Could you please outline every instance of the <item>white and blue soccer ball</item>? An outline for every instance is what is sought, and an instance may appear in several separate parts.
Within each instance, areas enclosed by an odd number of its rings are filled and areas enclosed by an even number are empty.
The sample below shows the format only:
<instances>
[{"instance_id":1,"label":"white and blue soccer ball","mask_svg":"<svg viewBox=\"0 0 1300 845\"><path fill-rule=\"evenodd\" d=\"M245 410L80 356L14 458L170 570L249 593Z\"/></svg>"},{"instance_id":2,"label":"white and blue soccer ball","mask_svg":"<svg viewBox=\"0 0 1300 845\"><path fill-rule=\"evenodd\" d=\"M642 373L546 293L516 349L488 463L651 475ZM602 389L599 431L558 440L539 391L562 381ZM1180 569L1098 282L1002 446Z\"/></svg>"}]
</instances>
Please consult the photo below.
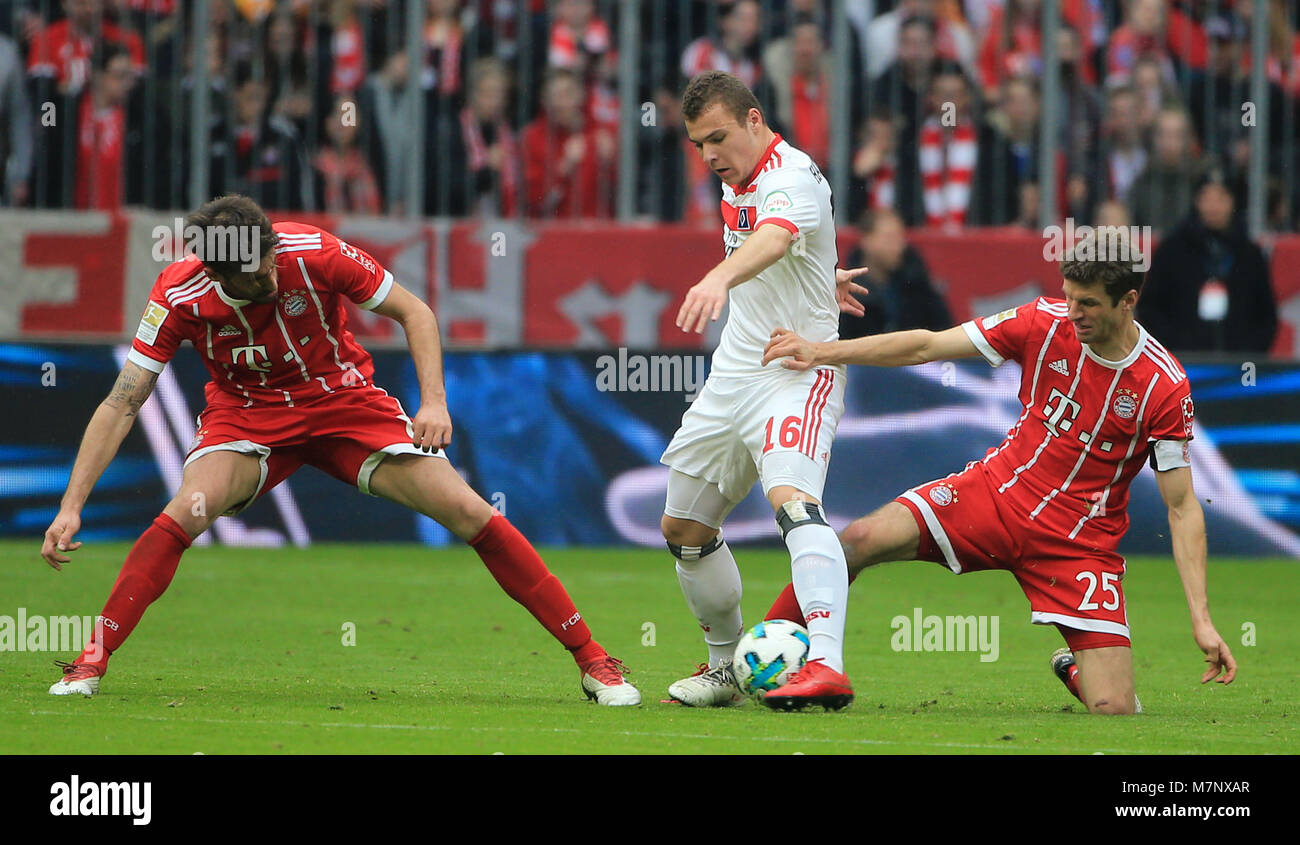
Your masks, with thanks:
<instances>
[{"instance_id":1,"label":"white and blue soccer ball","mask_svg":"<svg viewBox=\"0 0 1300 845\"><path fill-rule=\"evenodd\" d=\"M749 696L761 697L767 692L785 684L806 663L810 642L807 630L796 623L786 620L772 620L758 623L745 634L738 643L733 664L733 671L740 689Z\"/></svg>"}]
</instances>

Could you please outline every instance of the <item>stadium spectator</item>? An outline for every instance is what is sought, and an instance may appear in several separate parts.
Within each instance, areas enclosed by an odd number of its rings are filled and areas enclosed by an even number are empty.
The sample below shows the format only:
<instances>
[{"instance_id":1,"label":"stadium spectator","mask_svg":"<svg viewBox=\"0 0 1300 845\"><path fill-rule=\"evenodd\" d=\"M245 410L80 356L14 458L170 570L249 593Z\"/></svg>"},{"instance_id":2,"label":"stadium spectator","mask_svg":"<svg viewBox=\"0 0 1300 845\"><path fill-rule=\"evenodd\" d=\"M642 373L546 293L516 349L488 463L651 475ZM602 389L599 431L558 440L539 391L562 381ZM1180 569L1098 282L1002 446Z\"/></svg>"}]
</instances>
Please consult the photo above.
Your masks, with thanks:
<instances>
[{"instance_id":1,"label":"stadium spectator","mask_svg":"<svg viewBox=\"0 0 1300 845\"><path fill-rule=\"evenodd\" d=\"M548 47L548 62L550 66L574 69L584 76L591 71L592 61L612 50L612 39L608 24L597 15L594 0L556 0L553 5L553 18Z\"/></svg>"},{"instance_id":2,"label":"stadium spectator","mask_svg":"<svg viewBox=\"0 0 1300 845\"><path fill-rule=\"evenodd\" d=\"M213 131L209 180L210 192L215 195L236 192L252 197L259 205L276 210L312 210L316 207L313 181L302 143L292 124L271 112L269 107L270 87L266 80L257 77L247 65L236 68L231 120L219 120Z\"/></svg>"},{"instance_id":3,"label":"stadium spectator","mask_svg":"<svg viewBox=\"0 0 1300 845\"><path fill-rule=\"evenodd\" d=\"M1229 178L1244 181L1250 158L1251 134L1257 131L1254 123L1247 124L1242 105L1252 100L1251 81L1243 62L1243 44L1248 36L1241 19L1229 14L1219 14L1207 20L1205 29L1214 46L1208 73L1196 75L1191 81L1188 93L1188 104L1197 133L1209 155L1220 156L1227 165ZM1268 82L1270 142L1279 147L1283 144L1283 91L1277 84Z\"/></svg>"},{"instance_id":4,"label":"stadium spectator","mask_svg":"<svg viewBox=\"0 0 1300 845\"><path fill-rule=\"evenodd\" d=\"M323 34L328 38L318 38L317 43L328 43L329 77L329 92L334 95L356 92L364 82L367 63L367 45L359 11L359 0L329 0L324 19Z\"/></svg>"},{"instance_id":5,"label":"stadium spectator","mask_svg":"<svg viewBox=\"0 0 1300 845\"><path fill-rule=\"evenodd\" d=\"M817 22L810 15L798 19L787 37L775 41L763 52L764 67L774 98L773 125L778 126L789 142L805 152L824 170L828 167L831 147L830 86L832 58Z\"/></svg>"},{"instance_id":6,"label":"stadium spectator","mask_svg":"<svg viewBox=\"0 0 1300 845\"><path fill-rule=\"evenodd\" d=\"M421 87L435 92L438 100L446 100L449 107L458 100L462 92L465 57L464 52L464 35L461 24L461 0L427 0L425 31L425 58L421 80Z\"/></svg>"},{"instance_id":7,"label":"stadium spectator","mask_svg":"<svg viewBox=\"0 0 1300 845\"><path fill-rule=\"evenodd\" d=\"M169 169L164 162L147 158L148 143L144 130L144 102L127 47L109 42L98 51L89 84L78 94L55 99L55 114L63 117L49 125L38 121L36 147L38 151L34 183L37 206L111 210L126 204L165 207ZM161 137L168 137L165 114L154 114L154 128Z\"/></svg>"},{"instance_id":8,"label":"stadium spectator","mask_svg":"<svg viewBox=\"0 0 1300 845\"><path fill-rule=\"evenodd\" d=\"M978 127L972 112L972 96L970 83L956 63L940 62L932 78L927 103L927 113L920 131L919 165L926 222L928 226L957 229L966 224L978 157Z\"/></svg>"},{"instance_id":9,"label":"stadium spectator","mask_svg":"<svg viewBox=\"0 0 1300 845\"><path fill-rule=\"evenodd\" d=\"M543 88L543 113L523 131L523 140L528 215L536 217L587 218L607 218L612 216L615 193L616 138L607 128L593 124L584 114L582 82L573 71L555 67L548 71Z\"/></svg>"},{"instance_id":10,"label":"stadium spectator","mask_svg":"<svg viewBox=\"0 0 1300 845\"><path fill-rule=\"evenodd\" d=\"M53 83L39 85L35 99L42 101L54 94L78 94L88 81L94 54L105 42L122 43L128 51L131 68L137 72L145 71L145 58L143 46L138 36L104 20L103 0L63 0L63 8L67 17L44 28L32 38L28 53L28 75L38 82Z\"/></svg>"},{"instance_id":11,"label":"stadium spectator","mask_svg":"<svg viewBox=\"0 0 1300 845\"><path fill-rule=\"evenodd\" d=\"M844 339L907 329L943 330L952 326L952 319L946 303L931 281L929 271L918 251L907 242L903 221L895 211L885 209L865 212L859 224L857 246L846 260L845 267L870 267L865 294L854 294L866 311L861 317L843 311L840 315L839 338Z\"/></svg>"},{"instance_id":12,"label":"stadium spectator","mask_svg":"<svg viewBox=\"0 0 1300 845\"><path fill-rule=\"evenodd\" d=\"M885 109L876 109L864 123L860 133L862 140L854 152L852 162L853 179L850 184L850 210L859 214L864 210L891 209L895 207L895 181L897 169L898 124L892 113Z\"/></svg>"},{"instance_id":13,"label":"stadium spectator","mask_svg":"<svg viewBox=\"0 0 1300 845\"><path fill-rule=\"evenodd\" d=\"M1040 75L1042 71L1041 42L1041 0L1009 0L1005 3L991 4L979 56L980 79L986 99L995 103L1006 77L1020 75ZM1086 0L1066 0L1061 5L1061 25L1075 34L1077 40L1078 72L1082 81L1090 86L1096 85L1096 74L1091 58L1097 46L1095 42L1101 19L1100 10Z\"/></svg>"},{"instance_id":14,"label":"stadium spectator","mask_svg":"<svg viewBox=\"0 0 1300 845\"><path fill-rule=\"evenodd\" d=\"M1186 112L1176 107L1163 109L1157 120L1153 142L1153 154L1146 167L1133 183L1129 195L1130 212L1134 225L1150 226L1158 233L1169 231L1185 217L1191 207L1195 186L1205 167L1193 154L1194 146L1189 118Z\"/></svg>"},{"instance_id":15,"label":"stadium spectator","mask_svg":"<svg viewBox=\"0 0 1300 845\"><path fill-rule=\"evenodd\" d=\"M1105 146L1104 161L1107 199L1128 203L1131 186L1147 165L1148 157L1140 122L1139 95L1133 86L1122 86L1111 92L1108 102L1108 115L1104 130L1103 142Z\"/></svg>"},{"instance_id":16,"label":"stadium spectator","mask_svg":"<svg viewBox=\"0 0 1300 845\"><path fill-rule=\"evenodd\" d=\"M0 162L4 167L1 199L4 205L21 206L27 203L33 162L33 122L25 87L22 59L14 42L6 36L0 36Z\"/></svg>"},{"instance_id":17,"label":"stadium spectator","mask_svg":"<svg viewBox=\"0 0 1300 845\"><path fill-rule=\"evenodd\" d=\"M1093 227L1109 226L1127 229L1131 222L1127 206L1122 201L1112 199L1103 201L1098 204L1093 220Z\"/></svg>"},{"instance_id":18,"label":"stadium spectator","mask_svg":"<svg viewBox=\"0 0 1300 845\"><path fill-rule=\"evenodd\" d=\"M369 75L358 99L360 108L372 119L375 143L368 145L372 169L376 174L387 213L405 215L407 190L410 174L414 172L415 143L419 134L412 126L408 97L420 95L416 86L410 83L410 62L405 51L398 51L389 56L379 70Z\"/></svg>"},{"instance_id":19,"label":"stadium spectator","mask_svg":"<svg viewBox=\"0 0 1300 845\"><path fill-rule=\"evenodd\" d=\"M871 98L872 108L883 108L897 116L898 134L895 177L895 207L910 227L924 223L924 208L920 179L918 149L921 125L924 119L925 102L937 57L935 46L936 24L932 18L913 16L903 21L898 29L899 37L896 61L875 80Z\"/></svg>"},{"instance_id":20,"label":"stadium spectator","mask_svg":"<svg viewBox=\"0 0 1300 845\"><path fill-rule=\"evenodd\" d=\"M1139 124L1144 135L1148 140L1153 136L1157 118L1163 109L1182 105L1182 98L1166 68L1157 59L1147 56L1136 61L1131 77L1131 83L1138 96Z\"/></svg>"},{"instance_id":21,"label":"stadium spectator","mask_svg":"<svg viewBox=\"0 0 1300 845\"><path fill-rule=\"evenodd\" d=\"M1088 80L1087 64L1084 60L1084 47L1078 32L1069 23L1063 23L1057 35L1057 49L1060 85L1057 98L1057 148L1064 151L1066 180L1066 215L1086 220L1097 200L1098 172L1098 135L1101 122L1101 103L1092 85Z\"/></svg>"},{"instance_id":22,"label":"stadium spectator","mask_svg":"<svg viewBox=\"0 0 1300 845\"><path fill-rule=\"evenodd\" d=\"M867 28L866 39L866 72L869 80L877 80L901 55L903 44L903 29L905 22L914 17L925 18L933 23L935 56L958 62L973 79L976 74L976 42L955 4L929 0L901 0L893 10L876 16Z\"/></svg>"},{"instance_id":23,"label":"stadium spectator","mask_svg":"<svg viewBox=\"0 0 1300 845\"><path fill-rule=\"evenodd\" d=\"M312 83L311 70L301 24L289 8L280 8L271 14L265 28L262 54L266 64L266 77L269 84L272 114L292 124L299 139L310 148L316 146L318 125L321 111L316 105L327 101L318 98Z\"/></svg>"},{"instance_id":24,"label":"stadium spectator","mask_svg":"<svg viewBox=\"0 0 1300 845\"><path fill-rule=\"evenodd\" d=\"M1166 7L1162 0L1128 0L1123 24L1112 33L1109 41L1107 57L1107 84L1121 84L1128 81L1138 60L1145 57L1153 59L1159 63L1163 76L1170 79L1174 78L1174 65L1167 44L1166 21Z\"/></svg>"},{"instance_id":25,"label":"stadium spectator","mask_svg":"<svg viewBox=\"0 0 1300 845\"><path fill-rule=\"evenodd\" d=\"M522 160L518 142L507 118L510 84L507 66L499 59L487 57L476 61L470 68L467 104L450 130L453 134L447 170L452 201L451 213L458 215L480 213L507 217L516 216L520 209L522 187Z\"/></svg>"},{"instance_id":26,"label":"stadium spectator","mask_svg":"<svg viewBox=\"0 0 1300 845\"><path fill-rule=\"evenodd\" d=\"M1152 258L1137 314L1150 332L1161 337L1171 350L1190 352L1265 352L1272 346L1277 326L1277 306L1267 259L1234 218L1234 199L1222 172L1212 169L1202 178L1195 195L1195 211L1183 223L1161 240Z\"/></svg>"},{"instance_id":27,"label":"stadium spectator","mask_svg":"<svg viewBox=\"0 0 1300 845\"><path fill-rule=\"evenodd\" d=\"M1036 79L1029 77L1013 77L1004 82L999 113L981 145L982 164L979 171L972 200L976 216L974 221L982 225L1013 225L1037 228L1038 210L1040 97ZM1057 151L1054 177L1057 181L1057 197L1065 202L1064 151Z\"/></svg>"},{"instance_id":28,"label":"stadium spectator","mask_svg":"<svg viewBox=\"0 0 1300 845\"><path fill-rule=\"evenodd\" d=\"M716 36L705 36L692 41L683 52L681 59L681 72L687 80L706 70L721 70L736 75L753 90L763 77L759 53L760 28L762 20L759 4L754 0L733 0L719 5L718 18L720 33Z\"/></svg>"},{"instance_id":29,"label":"stadium spectator","mask_svg":"<svg viewBox=\"0 0 1300 845\"><path fill-rule=\"evenodd\" d=\"M637 168L642 211L662 221L717 227L720 181L705 163L687 136L682 115L680 91L683 87L674 72L654 90L655 122L640 134L641 162L654 161L657 166Z\"/></svg>"},{"instance_id":30,"label":"stadium spectator","mask_svg":"<svg viewBox=\"0 0 1300 845\"><path fill-rule=\"evenodd\" d=\"M315 155L313 163L317 194L322 200L321 210L331 213L379 214L381 202L375 175L362 151L358 147L359 125L368 121L368 117L358 112L356 101L341 95L323 119L322 134L327 142Z\"/></svg>"}]
</instances>

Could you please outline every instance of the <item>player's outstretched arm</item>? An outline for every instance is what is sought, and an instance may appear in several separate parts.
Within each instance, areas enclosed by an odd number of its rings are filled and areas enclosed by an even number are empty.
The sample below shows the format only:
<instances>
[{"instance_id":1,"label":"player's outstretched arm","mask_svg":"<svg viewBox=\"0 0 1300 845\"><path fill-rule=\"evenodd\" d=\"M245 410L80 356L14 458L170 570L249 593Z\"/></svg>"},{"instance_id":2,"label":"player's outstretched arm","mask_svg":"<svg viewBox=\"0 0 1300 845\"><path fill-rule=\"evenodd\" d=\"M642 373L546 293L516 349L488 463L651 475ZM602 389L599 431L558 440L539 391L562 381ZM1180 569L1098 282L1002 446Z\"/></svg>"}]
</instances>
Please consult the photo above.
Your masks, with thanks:
<instances>
[{"instance_id":1,"label":"player's outstretched arm","mask_svg":"<svg viewBox=\"0 0 1300 845\"><path fill-rule=\"evenodd\" d=\"M82 544L73 540L80 528L80 513L94 485L112 460L133 424L140 409L151 393L158 375L128 360L124 365L109 395L97 408L86 428L58 514L45 533L41 554L47 563L58 571L70 560L64 553L77 550Z\"/></svg>"},{"instance_id":2,"label":"player's outstretched arm","mask_svg":"<svg viewBox=\"0 0 1300 845\"><path fill-rule=\"evenodd\" d=\"M1194 491L1190 467L1178 467L1156 473L1157 484L1168 511L1173 553L1190 611L1196 643L1204 653L1208 668L1201 680L1203 684L1212 680L1226 684L1235 678L1237 665L1227 645L1212 623L1208 606L1206 570L1207 565L1206 536L1203 511Z\"/></svg>"},{"instance_id":3,"label":"player's outstretched arm","mask_svg":"<svg viewBox=\"0 0 1300 845\"><path fill-rule=\"evenodd\" d=\"M426 303L398 284L394 283L386 299L372 311L397 321L403 327L414 364L420 387L420 408L412 420L413 444L427 452L449 445L452 435L452 424L447 406L443 374L441 341L435 315Z\"/></svg>"},{"instance_id":4,"label":"player's outstretched arm","mask_svg":"<svg viewBox=\"0 0 1300 845\"><path fill-rule=\"evenodd\" d=\"M751 279L783 257L795 237L786 229L774 223L760 226L723 261L717 265L688 291L676 319L676 326L684 331L702 333L709 321L718 319L726 302L728 291L733 287Z\"/></svg>"},{"instance_id":5,"label":"player's outstretched arm","mask_svg":"<svg viewBox=\"0 0 1300 845\"><path fill-rule=\"evenodd\" d=\"M784 358L781 365L787 369L802 370L825 364L855 364L885 367L905 366L940 360L979 356L979 352L962 327L958 326L938 332L923 330L907 330L846 340L813 343L784 328L774 330L765 351L762 363Z\"/></svg>"}]
</instances>

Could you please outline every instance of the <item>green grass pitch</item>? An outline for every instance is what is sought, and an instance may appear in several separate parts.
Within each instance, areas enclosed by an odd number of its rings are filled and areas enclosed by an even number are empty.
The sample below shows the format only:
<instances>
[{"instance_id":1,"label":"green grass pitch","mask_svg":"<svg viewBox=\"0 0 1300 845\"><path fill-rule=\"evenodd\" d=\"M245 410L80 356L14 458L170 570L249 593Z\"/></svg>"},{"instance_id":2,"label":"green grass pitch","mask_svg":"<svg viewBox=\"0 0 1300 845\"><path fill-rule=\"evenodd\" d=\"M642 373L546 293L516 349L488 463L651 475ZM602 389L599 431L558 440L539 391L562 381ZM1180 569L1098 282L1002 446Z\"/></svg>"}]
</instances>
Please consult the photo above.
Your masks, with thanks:
<instances>
[{"instance_id":1,"label":"green grass pitch","mask_svg":"<svg viewBox=\"0 0 1300 845\"><path fill-rule=\"evenodd\" d=\"M866 572L852 589L846 655L858 700L843 712L775 713L752 703L735 710L701 711L660 703L668 686L704 656L699 632L685 608L667 554L652 550L542 550L604 645L628 664L645 700L640 708L601 708L583 698L574 664L525 611L506 597L468 548L434 550L413 546L323 545L304 550L196 548L185 555L175 581L113 661L98 696L55 698L45 692L58 675L50 660L73 655L0 651L0 753L318 754L323 753L699 753L1246 754L1298 752L1300 628L1294 618L1300 568L1288 560L1213 560L1210 573L1211 605L1216 623L1241 663L1233 685L1200 685L1201 655L1195 647L1176 570L1169 558L1130 559L1126 584L1139 696L1147 712L1135 718L1090 718L1049 672L1046 658L1062 642L1054 629L1030 625L1027 603L1011 576L996 572L957 577L932 564L893 564ZM0 615L92 615L100 609L126 551L125 544L89 544L60 575L40 561L35 540L0 544ZM999 617L998 660L982 663L977 652L894 652L890 619L923 614ZM739 549L747 625L757 621L788 576L788 560L780 551ZM346 622L355 626L355 645L344 645ZM1257 644L1242 644L1247 622Z\"/></svg>"}]
</instances>

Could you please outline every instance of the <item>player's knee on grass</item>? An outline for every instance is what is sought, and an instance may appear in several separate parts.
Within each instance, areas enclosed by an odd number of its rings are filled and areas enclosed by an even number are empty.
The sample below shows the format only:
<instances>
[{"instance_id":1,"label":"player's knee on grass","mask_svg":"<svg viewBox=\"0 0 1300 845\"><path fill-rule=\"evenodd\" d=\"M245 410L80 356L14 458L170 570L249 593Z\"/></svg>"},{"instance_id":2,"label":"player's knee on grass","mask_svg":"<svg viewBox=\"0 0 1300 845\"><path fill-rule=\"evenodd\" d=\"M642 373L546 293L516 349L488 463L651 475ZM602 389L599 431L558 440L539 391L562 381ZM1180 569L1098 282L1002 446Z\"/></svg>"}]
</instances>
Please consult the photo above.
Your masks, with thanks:
<instances>
[{"instance_id":1,"label":"player's knee on grass","mask_svg":"<svg viewBox=\"0 0 1300 845\"><path fill-rule=\"evenodd\" d=\"M1079 686L1082 700L1090 713L1098 715L1130 715L1136 713L1136 701L1130 647L1117 645L1092 648L1077 648L1079 642L1077 637L1071 637L1074 641L1070 643L1079 669Z\"/></svg>"},{"instance_id":2,"label":"player's knee on grass","mask_svg":"<svg viewBox=\"0 0 1300 845\"><path fill-rule=\"evenodd\" d=\"M872 513L853 521L839 534L851 576L855 575L866 567L889 561L913 559L919 551L920 533L910 512L902 505L892 502Z\"/></svg>"}]
</instances>

